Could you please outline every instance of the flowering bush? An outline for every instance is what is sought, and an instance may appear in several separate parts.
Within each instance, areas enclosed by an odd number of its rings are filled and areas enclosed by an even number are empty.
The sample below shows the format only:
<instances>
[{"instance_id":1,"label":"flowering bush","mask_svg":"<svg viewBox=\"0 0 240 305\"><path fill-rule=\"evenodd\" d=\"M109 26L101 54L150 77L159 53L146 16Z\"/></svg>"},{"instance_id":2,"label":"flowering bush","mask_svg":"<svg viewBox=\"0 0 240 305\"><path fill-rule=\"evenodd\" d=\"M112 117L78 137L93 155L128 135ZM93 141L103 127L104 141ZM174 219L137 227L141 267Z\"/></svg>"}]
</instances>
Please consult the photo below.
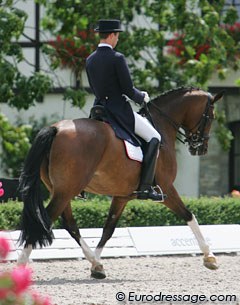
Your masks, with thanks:
<instances>
[{"instance_id":1,"label":"flowering bush","mask_svg":"<svg viewBox=\"0 0 240 305\"><path fill-rule=\"evenodd\" d=\"M179 35L177 32L174 36L174 38L169 40L167 44L168 48L168 53L171 54L175 55L177 57L181 58L180 62L178 63L182 64L185 63L188 57L187 50L184 44L184 35ZM228 34L228 35L232 37L236 44L236 45L239 43L240 39L240 22L237 22L231 25L229 24L221 24L220 27L225 30ZM205 44L193 46L193 47L195 51L194 59L199 60L201 54L205 54L209 53L210 45L207 41ZM239 52L239 50L234 54L236 59L240 57Z\"/></svg>"},{"instance_id":2,"label":"flowering bush","mask_svg":"<svg viewBox=\"0 0 240 305\"><path fill-rule=\"evenodd\" d=\"M85 60L93 50L95 43L95 36L93 31L89 31L79 31L77 37L64 38L58 35L56 41L50 41L49 44L54 47L56 51L56 55L60 60L63 67L65 66L79 70L82 70L85 66Z\"/></svg>"},{"instance_id":3,"label":"flowering bush","mask_svg":"<svg viewBox=\"0 0 240 305\"><path fill-rule=\"evenodd\" d=\"M0 304L3 305L51 305L48 297L44 297L40 296L37 292L28 290L32 282L32 271L30 268L23 266L18 266L12 270L4 272L0 272ZM7 239L0 237L0 260L5 260L10 250L10 245Z\"/></svg>"},{"instance_id":4,"label":"flowering bush","mask_svg":"<svg viewBox=\"0 0 240 305\"><path fill-rule=\"evenodd\" d=\"M171 54L175 55L177 57L181 58L179 64L182 64L186 62L188 56L186 48L184 44L184 36L182 35L175 34L173 39L170 39L167 44L168 48L168 53ZM202 45L198 45L193 47L195 51L194 59L199 60L201 54L207 54L210 48L210 44L206 43Z\"/></svg>"},{"instance_id":5,"label":"flowering bush","mask_svg":"<svg viewBox=\"0 0 240 305\"><path fill-rule=\"evenodd\" d=\"M230 36L237 42L239 42L240 40L240 22L237 22L232 25L228 24L222 24L221 27L225 29Z\"/></svg>"}]
</instances>

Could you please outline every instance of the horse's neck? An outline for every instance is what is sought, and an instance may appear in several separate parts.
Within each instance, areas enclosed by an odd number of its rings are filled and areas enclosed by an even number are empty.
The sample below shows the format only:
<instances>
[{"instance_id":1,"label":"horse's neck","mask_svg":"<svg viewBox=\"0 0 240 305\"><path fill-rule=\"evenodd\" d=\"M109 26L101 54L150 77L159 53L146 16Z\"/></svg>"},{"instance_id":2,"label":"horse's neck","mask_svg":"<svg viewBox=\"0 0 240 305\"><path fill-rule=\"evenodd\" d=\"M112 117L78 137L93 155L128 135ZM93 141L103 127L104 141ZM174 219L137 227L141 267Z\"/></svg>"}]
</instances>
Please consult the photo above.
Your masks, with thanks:
<instances>
[{"instance_id":1,"label":"horse's neck","mask_svg":"<svg viewBox=\"0 0 240 305\"><path fill-rule=\"evenodd\" d=\"M152 115L156 128L160 133L164 135L164 137L168 139L169 143L175 143L178 128L183 124L185 114L184 107L182 107L182 102L183 98L181 96L181 99L169 99L169 100L165 102L164 100L157 103L156 103L154 107L152 107Z\"/></svg>"}]
</instances>

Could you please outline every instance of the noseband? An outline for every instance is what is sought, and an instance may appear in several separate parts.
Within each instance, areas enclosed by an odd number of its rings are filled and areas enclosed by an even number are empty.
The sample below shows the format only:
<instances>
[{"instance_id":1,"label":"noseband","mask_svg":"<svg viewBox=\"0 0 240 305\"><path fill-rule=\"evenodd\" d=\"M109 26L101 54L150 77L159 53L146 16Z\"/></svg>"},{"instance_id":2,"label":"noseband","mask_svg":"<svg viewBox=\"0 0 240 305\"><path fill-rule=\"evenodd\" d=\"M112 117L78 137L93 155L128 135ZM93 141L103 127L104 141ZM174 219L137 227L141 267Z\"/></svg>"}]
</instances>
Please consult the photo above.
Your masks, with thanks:
<instances>
[{"instance_id":1,"label":"noseband","mask_svg":"<svg viewBox=\"0 0 240 305\"><path fill-rule=\"evenodd\" d=\"M209 139L209 134L205 133L206 126L210 123L211 123L214 118L211 114L210 116L209 110L214 107L213 103L213 99L212 95L208 92L208 99L204 112L201 117L199 121L193 128L189 129L186 127L173 121L168 115L158 108L155 104L151 103L151 105L155 107L161 115L165 117L184 139L183 141L180 137L177 137L178 140L183 143L188 143L189 147L195 149L203 145L205 141ZM184 132L183 133L180 129L184 130ZM153 120L151 119L151 120L153 124ZM196 130L195 132L192 130Z\"/></svg>"}]
</instances>

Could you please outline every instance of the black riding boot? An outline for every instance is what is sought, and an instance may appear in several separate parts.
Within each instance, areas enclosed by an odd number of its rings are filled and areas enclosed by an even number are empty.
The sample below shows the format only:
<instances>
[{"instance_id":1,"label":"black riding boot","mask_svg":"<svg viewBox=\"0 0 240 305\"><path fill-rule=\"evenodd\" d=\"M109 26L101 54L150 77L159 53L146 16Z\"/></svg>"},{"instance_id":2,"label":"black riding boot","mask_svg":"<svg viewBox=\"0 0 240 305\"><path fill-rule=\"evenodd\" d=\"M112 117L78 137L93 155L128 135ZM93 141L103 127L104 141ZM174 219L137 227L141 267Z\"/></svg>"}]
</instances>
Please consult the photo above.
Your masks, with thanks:
<instances>
[{"instance_id":1,"label":"black riding boot","mask_svg":"<svg viewBox=\"0 0 240 305\"><path fill-rule=\"evenodd\" d=\"M137 192L137 198L140 199L150 199L154 201L164 201L164 200L167 196L163 194L160 188L161 187L154 187L159 189L160 193L156 191L152 185L154 180L155 174L155 168L158 155L159 145L160 144L158 139L157 138L153 138L148 144L147 142L147 147L144 156L142 166L140 183L139 188Z\"/></svg>"}]
</instances>

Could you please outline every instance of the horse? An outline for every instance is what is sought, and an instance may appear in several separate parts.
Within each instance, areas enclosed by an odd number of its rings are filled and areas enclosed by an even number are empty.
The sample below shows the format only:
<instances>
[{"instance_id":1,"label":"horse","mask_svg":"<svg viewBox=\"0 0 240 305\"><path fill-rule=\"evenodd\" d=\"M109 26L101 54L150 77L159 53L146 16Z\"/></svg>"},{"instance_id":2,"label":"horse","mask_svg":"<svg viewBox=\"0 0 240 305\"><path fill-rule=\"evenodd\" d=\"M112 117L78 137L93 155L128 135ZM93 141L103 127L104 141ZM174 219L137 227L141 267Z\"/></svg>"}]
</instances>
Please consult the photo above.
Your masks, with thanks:
<instances>
[{"instance_id":1,"label":"horse","mask_svg":"<svg viewBox=\"0 0 240 305\"><path fill-rule=\"evenodd\" d=\"M130 160L126 155L123 141L115 136L114 131L108 123L102 121L86 118L71 120L64 120L43 128L36 137L26 157L20 179L20 188L23 198L22 223L20 241L24 247L18 259L18 264L26 264L32 250L37 244L42 247L52 243L53 238L52 229L53 222L61 215L64 227L80 246L86 258L91 264L91 277L101 279L106 277L105 271L100 260L101 253L107 241L111 238L120 217L127 203L135 198L140 179L141 162ZM197 240L203 255L203 265L210 269L218 269L217 260L203 236L196 218L193 213L186 208L173 184L177 173L177 169L175 145L177 135L180 132L192 155L202 155L207 154L210 129L214 118L214 105L223 95L223 91L213 95L199 88L182 87L168 91L151 100L148 104L148 112L155 127L162 136L162 142L156 167L155 182L161 186L162 190L167 196L163 204L175 213L189 225ZM82 237L72 214L71 205L71 200L83 191L92 193L112 196L112 201L99 243L93 252ZM40 187L41 179L51 194L49 205L44 207Z\"/></svg>"}]
</instances>

